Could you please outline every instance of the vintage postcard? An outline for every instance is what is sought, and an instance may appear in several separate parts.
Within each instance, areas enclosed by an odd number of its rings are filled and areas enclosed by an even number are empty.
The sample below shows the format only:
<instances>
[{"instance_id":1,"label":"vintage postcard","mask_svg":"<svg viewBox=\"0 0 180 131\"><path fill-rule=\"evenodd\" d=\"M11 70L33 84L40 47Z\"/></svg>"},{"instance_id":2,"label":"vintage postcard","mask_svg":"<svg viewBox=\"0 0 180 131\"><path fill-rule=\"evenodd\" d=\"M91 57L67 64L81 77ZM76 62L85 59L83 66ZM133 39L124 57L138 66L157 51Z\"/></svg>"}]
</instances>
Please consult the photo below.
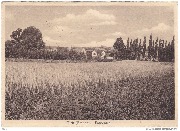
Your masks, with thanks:
<instances>
[{"instance_id":1,"label":"vintage postcard","mask_svg":"<svg viewBox=\"0 0 180 131\"><path fill-rule=\"evenodd\" d=\"M90 127L94 126L125 127L177 127L178 118L177 93L177 47L178 35L177 24L177 2L2 2L2 20L2 36L2 81L1 88L2 96L1 100L2 108L2 127L45 127L72 126L79 127L83 126Z\"/></svg>"}]
</instances>

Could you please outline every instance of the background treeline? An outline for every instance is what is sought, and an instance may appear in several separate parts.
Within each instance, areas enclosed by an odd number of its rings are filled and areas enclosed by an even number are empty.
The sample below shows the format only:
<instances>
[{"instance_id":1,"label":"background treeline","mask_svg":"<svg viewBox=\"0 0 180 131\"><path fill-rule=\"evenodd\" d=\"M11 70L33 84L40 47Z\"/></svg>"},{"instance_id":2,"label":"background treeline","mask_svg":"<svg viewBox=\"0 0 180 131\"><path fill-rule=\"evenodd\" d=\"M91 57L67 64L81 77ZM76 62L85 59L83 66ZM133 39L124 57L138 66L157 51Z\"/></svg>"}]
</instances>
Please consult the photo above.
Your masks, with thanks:
<instances>
[{"instance_id":1,"label":"background treeline","mask_svg":"<svg viewBox=\"0 0 180 131\"><path fill-rule=\"evenodd\" d=\"M27 27L27 28L23 30L19 28L15 31L13 31L11 36L11 40L7 40L5 43L5 57L8 58L14 58L33 59L44 59L63 60L67 59L76 60L80 60L85 59L85 55L82 53L77 52L72 50L68 50L68 48L61 47L57 47L57 50L52 51L45 48L46 47L45 44L42 39L42 34L39 29L36 28L32 26L31 27Z\"/></svg>"},{"instance_id":2,"label":"background treeline","mask_svg":"<svg viewBox=\"0 0 180 131\"><path fill-rule=\"evenodd\" d=\"M117 50L115 54L115 59L126 60L126 59L133 60L137 59L138 60L143 60L160 61L165 61L170 62L174 61L174 49L175 39L173 35L172 41L168 43L167 41L159 39L158 38L155 40L152 39L152 33L150 36L148 47L147 45L146 38L145 36L143 42L139 39L138 38L130 41L128 37L127 44L128 45L125 45L122 38L117 38L116 42L114 43L113 48Z\"/></svg>"},{"instance_id":3,"label":"background treeline","mask_svg":"<svg viewBox=\"0 0 180 131\"><path fill-rule=\"evenodd\" d=\"M25 49L20 50L22 49L16 49L18 50L11 48L9 49L11 50L6 50L6 58L15 58L32 59L37 59L54 60L85 60L86 58L85 54L77 52L72 50L68 50L67 48L61 47L63 48L58 47L57 50L53 51L47 50L45 48L37 50L38 49L31 49L23 50Z\"/></svg>"},{"instance_id":4,"label":"background treeline","mask_svg":"<svg viewBox=\"0 0 180 131\"><path fill-rule=\"evenodd\" d=\"M23 30L19 28L15 31L12 32L11 36L11 40L7 40L5 43L5 57L8 58L13 58L34 59L42 59L63 60L86 60L87 57L86 54L72 50L63 47L59 47L58 46L56 50L48 50L45 45L45 44L42 39L42 34L39 29L36 28L32 26L30 26ZM148 46L147 47L146 37L144 37L144 40L138 39L138 38L133 40L128 38L126 46L124 43L122 38L117 38L117 39L113 46L115 50L111 52L116 60L136 60L134 59L141 60L163 61L170 61L168 62L174 61L174 45L175 41L174 36L171 42L167 43L167 41L159 39L154 40L152 39L152 35L151 33L150 37Z\"/></svg>"}]
</instances>

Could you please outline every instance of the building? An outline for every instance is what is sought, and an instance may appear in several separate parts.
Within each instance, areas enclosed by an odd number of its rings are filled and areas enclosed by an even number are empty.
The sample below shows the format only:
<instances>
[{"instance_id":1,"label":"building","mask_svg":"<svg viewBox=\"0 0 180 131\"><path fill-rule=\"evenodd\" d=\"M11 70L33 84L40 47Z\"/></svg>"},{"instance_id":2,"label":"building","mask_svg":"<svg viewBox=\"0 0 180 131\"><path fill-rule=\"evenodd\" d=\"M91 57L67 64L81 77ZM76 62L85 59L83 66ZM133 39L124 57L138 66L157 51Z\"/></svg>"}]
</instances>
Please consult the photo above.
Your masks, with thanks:
<instances>
[{"instance_id":1,"label":"building","mask_svg":"<svg viewBox=\"0 0 180 131\"><path fill-rule=\"evenodd\" d=\"M103 59L104 59L106 55L106 51L107 50L98 48L94 50L97 52L97 57Z\"/></svg>"},{"instance_id":2,"label":"building","mask_svg":"<svg viewBox=\"0 0 180 131\"><path fill-rule=\"evenodd\" d=\"M92 54L92 58L95 59L98 55L96 51L94 50L93 49L91 56Z\"/></svg>"}]
</instances>

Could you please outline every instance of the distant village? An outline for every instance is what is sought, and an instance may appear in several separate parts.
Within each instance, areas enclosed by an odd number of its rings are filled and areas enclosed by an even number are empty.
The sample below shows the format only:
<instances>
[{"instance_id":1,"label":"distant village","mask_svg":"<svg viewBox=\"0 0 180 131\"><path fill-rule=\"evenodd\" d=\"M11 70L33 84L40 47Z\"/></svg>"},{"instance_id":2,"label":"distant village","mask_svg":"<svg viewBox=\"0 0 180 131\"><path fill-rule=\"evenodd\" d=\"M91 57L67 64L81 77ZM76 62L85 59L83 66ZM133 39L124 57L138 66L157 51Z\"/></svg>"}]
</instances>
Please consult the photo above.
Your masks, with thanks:
<instances>
[{"instance_id":1,"label":"distant village","mask_svg":"<svg viewBox=\"0 0 180 131\"><path fill-rule=\"evenodd\" d=\"M50 52L62 52L66 50L68 52L72 52L76 55L74 59L75 59L79 56L80 58L83 57L83 59L90 60L110 60L108 61L117 60L132 60L151 61L174 61L174 44L175 40L173 36L172 41L168 43L167 41L159 39L153 40L152 37L152 33L149 38L148 47L146 37L144 37L144 40L138 39L138 38L133 40L128 38L126 45L124 43L122 38L117 38L117 39L113 46L112 47L108 47L104 46L98 47L60 47L46 46L45 49Z\"/></svg>"},{"instance_id":2,"label":"distant village","mask_svg":"<svg viewBox=\"0 0 180 131\"><path fill-rule=\"evenodd\" d=\"M112 47L107 47L103 46L99 47L64 47L50 46L46 46L45 49L46 50L50 52L62 52L66 51L70 53L72 53L77 56L81 55L82 58L84 55L84 59L89 60L94 60L99 58L100 59L114 59L114 57L115 49Z\"/></svg>"}]
</instances>

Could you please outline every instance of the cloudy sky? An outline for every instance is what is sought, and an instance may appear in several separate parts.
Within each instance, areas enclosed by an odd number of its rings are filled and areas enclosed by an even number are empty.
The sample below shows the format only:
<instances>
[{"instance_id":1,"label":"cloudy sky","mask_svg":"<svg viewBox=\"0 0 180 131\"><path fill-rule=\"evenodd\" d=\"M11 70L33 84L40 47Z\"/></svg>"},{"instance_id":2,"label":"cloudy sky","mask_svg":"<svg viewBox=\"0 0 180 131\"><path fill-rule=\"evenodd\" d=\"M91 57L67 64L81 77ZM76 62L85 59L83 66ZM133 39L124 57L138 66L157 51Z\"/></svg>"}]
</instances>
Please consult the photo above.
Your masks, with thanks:
<instances>
[{"instance_id":1,"label":"cloudy sky","mask_svg":"<svg viewBox=\"0 0 180 131\"><path fill-rule=\"evenodd\" d=\"M173 7L167 6L145 6L147 7L139 6L54 6L6 6L5 10L6 14L5 21L5 30L6 40L10 39L10 33L18 28L24 29L29 26L34 26L39 29L42 33L44 42L48 45L57 46L69 47L70 46L79 46L83 47L96 46L113 46L114 43L117 37L122 37L126 44L127 37L134 38L143 38L143 36L147 36L148 39L151 32L155 40L157 36L162 39L171 40L174 33L174 11Z\"/></svg>"}]
</instances>

